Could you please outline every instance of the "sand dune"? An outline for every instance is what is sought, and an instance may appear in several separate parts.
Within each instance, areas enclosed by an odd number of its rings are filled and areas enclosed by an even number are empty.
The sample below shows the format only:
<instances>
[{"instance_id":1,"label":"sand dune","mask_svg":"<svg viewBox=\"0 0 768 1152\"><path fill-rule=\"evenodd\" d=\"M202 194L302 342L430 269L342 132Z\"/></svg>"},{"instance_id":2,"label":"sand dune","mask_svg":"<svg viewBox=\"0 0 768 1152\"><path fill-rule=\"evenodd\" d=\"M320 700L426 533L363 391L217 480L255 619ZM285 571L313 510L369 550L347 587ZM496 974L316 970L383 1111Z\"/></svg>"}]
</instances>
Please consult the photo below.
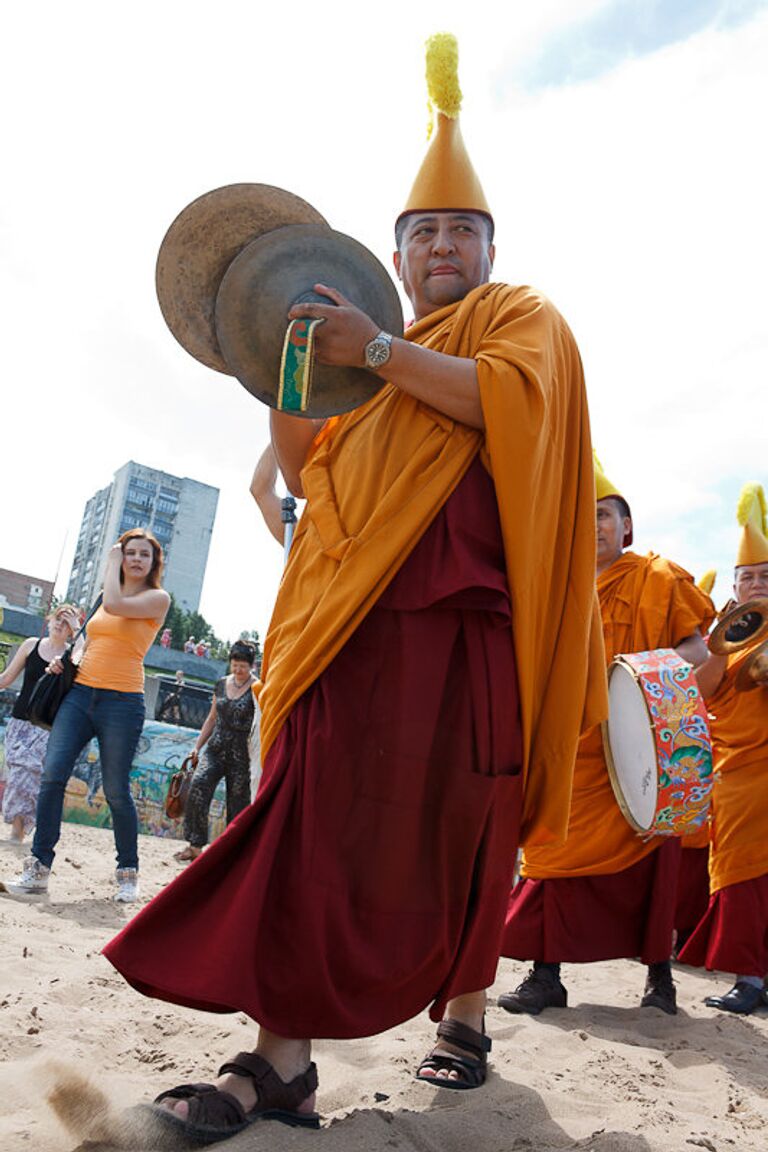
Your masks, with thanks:
<instances>
[{"instance_id":1,"label":"sand dune","mask_svg":"<svg viewBox=\"0 0 768 1152\"><path fill-rule=\"evenodd\" d=\"M680 1012L676 1018L637 1008L645 973L637 963L618 961L566 969L571 1008L546 1012L538 1019L512 1017L494 1006L489 1009L488 1028L494 1040L493 1072L485 1089L468 1093L441 1091L413 1081L412 1069L430 1045L433 1028L425 1015L381 1036L353 1042L319 1042L315 1052L320 1074L318 1104L325 1121L319 1133L295 1130L272 1124L257 1125L225 1145L234 1152L331 1152L523 1152L551 1152L580 1149L596 1152L730 1152L764 1152L768 1136L768 1009L744 1020L710 1011L701 1002L709 990L731 986L729 977L683 969L677 971ZM243 1016L210 1016L148 1001L130 989L99 954L100 948L132 912L111 903L112 839L108 831L65 824L49 900L19 901L0 896L0 1149L4 1152L66 1152L79 1146L92 1152L116 1147L162 1149L160 1137L140 1121L124 1118L124 1110L175 1084L208 1078L225 1059L253 1044L253 1027ZM172 858L178 843L141 837L143 895L150 897L181 868ZM15 871L25 850L0 840L0 877ZM503 961L494 993L518 984L527 966Z\"/></svg>"}]
</instances>

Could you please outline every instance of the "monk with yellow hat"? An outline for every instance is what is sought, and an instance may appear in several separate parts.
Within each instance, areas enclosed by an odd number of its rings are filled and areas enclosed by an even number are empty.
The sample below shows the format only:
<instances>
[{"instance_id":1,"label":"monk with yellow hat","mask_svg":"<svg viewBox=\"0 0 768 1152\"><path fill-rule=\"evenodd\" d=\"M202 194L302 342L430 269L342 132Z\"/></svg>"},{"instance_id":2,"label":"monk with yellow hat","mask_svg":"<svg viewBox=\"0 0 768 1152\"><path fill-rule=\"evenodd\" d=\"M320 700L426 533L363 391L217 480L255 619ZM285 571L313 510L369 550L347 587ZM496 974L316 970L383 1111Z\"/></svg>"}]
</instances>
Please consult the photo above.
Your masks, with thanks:
<instances>
[{"instance_id":1,"label":"monk with yellow hat","mask_svg":"<svg viewBox=\"0 0 768 1152\"><path fill-rule=\"evenodd\" d=\"M768 970L768 677L757 663L750 690L743 690L741 671L754 655L755 647L748 645L727 655L710 654L708 662L696 672L710 712L716 777L713 790L709 865L711 898L705 915L679 956L683 962L736 974L734 986L726 993L705 998L708 1006L747 1015L763 1002L763 979ZM768 529L764 488L750 483L742 490L736 516L742 529L736 557L734 592L736 605L768 596Z\"/></svg>"},{"instance_id":2,"label":"monk with yellow hat","mask_svg":"<svg viewBox=\"0 0 768 1152\"><path fill-rule=\"evenodd\" d=\"M459 135L455 40L441 35L428 46L428 80L438 111L434 139L398 222L395 266L413 306L415 321L403 340L386 333L331 286L315 286L329 302L302 304L289 315L319 318L316 353L324 364L365 366L388 383L360 409L320 424L273 411L272 438L281 470L292 493L306 498L265 643L261 690L263 778L254 804L106 949L106 955L141 992L188 1006L247 1014L261 1025L255 1054L240 1054L205 1092L192 1084L164 1094L159 1105L186 1138L224 1139L265 1113L292 1123L315 1124L316 1067L309 1062L311 1037L360 1037L388 1029L429 1007L441 1041L417 1072L432 1084L464 1090L483 1084L490 1042L484 1030L485 989L494 979L518 843L542 844L563 838L567 824L572 768L579 733L606 715L605 669L594 588L594 507L589 421L580 357L567 324L548 300L533 289L489 282L494 256L491 213Z\"/></svg>"},{"instance_id":3,"label":"monk with yellow hat","mask_svg":"<svg viewBox=\"0 0 768 1152\"><path fill-rule=\"evenodd\" d=\"M611 785L599 726L581 736L576 762L567 837L562 844L529 845L524 849L520 881L511 893L503 943L503 956L534 961L532 970L516 990L499 996L499 1005L513 1013L539 1014L544 1008L567 1006L567 994L559 969L562 962L580 963L639 956L649 968L641 1005L676 1013L676 995L670 964L681 841L667 837L644 838L637 834L622 814ZM702 633L715 613L710 601L684 569L653 553L643 556L625 550L632 541L632 518L628 502L607 476L595 456L597 539L597 587L602 619L606 656L671 647L695 666L708 656Z\"/></svg>"}]
</instances>

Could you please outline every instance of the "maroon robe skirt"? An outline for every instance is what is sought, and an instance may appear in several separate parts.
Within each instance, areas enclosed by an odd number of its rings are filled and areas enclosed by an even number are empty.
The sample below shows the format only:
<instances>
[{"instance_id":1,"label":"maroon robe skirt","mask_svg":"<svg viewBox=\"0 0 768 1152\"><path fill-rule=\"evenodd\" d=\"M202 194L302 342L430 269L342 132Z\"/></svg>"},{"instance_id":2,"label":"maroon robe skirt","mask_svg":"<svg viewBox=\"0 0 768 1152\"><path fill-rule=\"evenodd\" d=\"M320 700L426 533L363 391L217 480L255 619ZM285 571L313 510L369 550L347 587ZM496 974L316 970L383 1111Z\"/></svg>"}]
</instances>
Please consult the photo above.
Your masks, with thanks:
<instances>
[{"instance_id":1,"label":"maroon robe skirt","mask_svg":"<svg viewBox=\"0 0 768 1152\"><path fill-rule=\"evenodd\" d=\"M583 963L620 958L640 958L647 964L668 960L671 954L679 861L681 847L679 838L670 838L642 860L615 874L547 879L522 879L511 892L501 953L510 958L550 963L567 962Z\"/></svg>"},{"instance_id":2,"label":"maroon robe skirt","mask_svg":"<svg viewBox=\"0 0 768 1152\"><path fill-rule=\"evenodd\" d=\"M721 888L711 896L706 913L680 953L679 960L685 964L742 975L765 977L768 973L768 874Z\"/></svg>"},{"instance_id":3,"label":"maroon robe skirt","mask_svg":"<svg viewBox=\"0 0 768 1152\"><path fill-rule=\"evenodd\" d=\"M675 915L675 929L677 933L677 946L679 951L706 912L709 901L709 874L708 870L709 846L698 848L686 848L682 850L678 882Z\"/></svg>"},{"instance_id":4,"label":"maroon robe skirt","mask_svg":"<svg viewBox=\"0 0 768 1152\"><path fill-rule=\"evenodd\" d=\"M521 806L521 743L516 672L499 521L491 480L476 460L383 596L335 659L297 703L268 754L258 796L219 839L133 919L103 952L134 988L151 997L214 1012L244 1012L279 1036L294 1038L344 1038L371 1035L396 1025L431 1005L432 1019L441 1019L448 998L488 987L495 975L518 841Z\"/></svg>"}]
</instances>

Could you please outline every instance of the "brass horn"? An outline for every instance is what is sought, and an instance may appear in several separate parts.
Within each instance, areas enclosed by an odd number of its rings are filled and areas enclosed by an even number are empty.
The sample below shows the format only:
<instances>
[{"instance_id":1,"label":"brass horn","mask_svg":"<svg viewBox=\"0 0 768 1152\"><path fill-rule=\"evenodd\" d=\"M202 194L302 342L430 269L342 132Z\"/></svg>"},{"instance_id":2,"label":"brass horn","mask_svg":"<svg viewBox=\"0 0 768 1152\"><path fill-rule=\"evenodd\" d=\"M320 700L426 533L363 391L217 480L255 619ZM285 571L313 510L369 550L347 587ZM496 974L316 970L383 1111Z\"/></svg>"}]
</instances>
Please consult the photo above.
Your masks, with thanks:
<instances>
[{"instance_id":1,"label":"brass horn","mask_svg":"<svg viewBox=\"0 0 768 1152\"><path fill-rule=\"evenodd\" d=\"M741 692L750 691L758 687L768 686L768 641L765 641L747 656L739 668L734 683L735 690Z\"/></svg>"},{"instance_id":2,"label":"brass horn","mask_svg":"<svg viewBox=\"0 0 768 1152\"><path fill-rule=\"evenodd\" d=\"M759 597L735 606L723 616L709 637L709 649L717 655L729 655L756 644L768 634L768 597Z\"/></svg>"}]
</instances>

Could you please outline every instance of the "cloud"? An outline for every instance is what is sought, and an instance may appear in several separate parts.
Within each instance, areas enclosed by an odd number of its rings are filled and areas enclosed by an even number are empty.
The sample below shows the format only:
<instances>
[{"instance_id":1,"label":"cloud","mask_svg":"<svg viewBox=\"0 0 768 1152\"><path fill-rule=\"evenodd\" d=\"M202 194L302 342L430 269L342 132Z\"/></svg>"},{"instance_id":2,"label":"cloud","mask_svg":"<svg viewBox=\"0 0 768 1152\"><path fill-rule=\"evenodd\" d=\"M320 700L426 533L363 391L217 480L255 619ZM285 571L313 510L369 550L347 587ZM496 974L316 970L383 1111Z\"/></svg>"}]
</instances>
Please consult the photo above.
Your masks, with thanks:
<instances>
[{"instance_id":1,"label":"cloud","mask_svg":"<svg viewBox=\"0 0 768 1152\"><path fill-rule=\"evenodd\" d=\"M517 71L515 83L530 90L593 80L628 61L646 56L668 46L681 42L706 29L727 29L745 24L765 6L764 0L677 0L673 5L659 0L615 0L597 7L577 23L560 24L541 39L534 52Z\"/></svg>"}]
</instances>

